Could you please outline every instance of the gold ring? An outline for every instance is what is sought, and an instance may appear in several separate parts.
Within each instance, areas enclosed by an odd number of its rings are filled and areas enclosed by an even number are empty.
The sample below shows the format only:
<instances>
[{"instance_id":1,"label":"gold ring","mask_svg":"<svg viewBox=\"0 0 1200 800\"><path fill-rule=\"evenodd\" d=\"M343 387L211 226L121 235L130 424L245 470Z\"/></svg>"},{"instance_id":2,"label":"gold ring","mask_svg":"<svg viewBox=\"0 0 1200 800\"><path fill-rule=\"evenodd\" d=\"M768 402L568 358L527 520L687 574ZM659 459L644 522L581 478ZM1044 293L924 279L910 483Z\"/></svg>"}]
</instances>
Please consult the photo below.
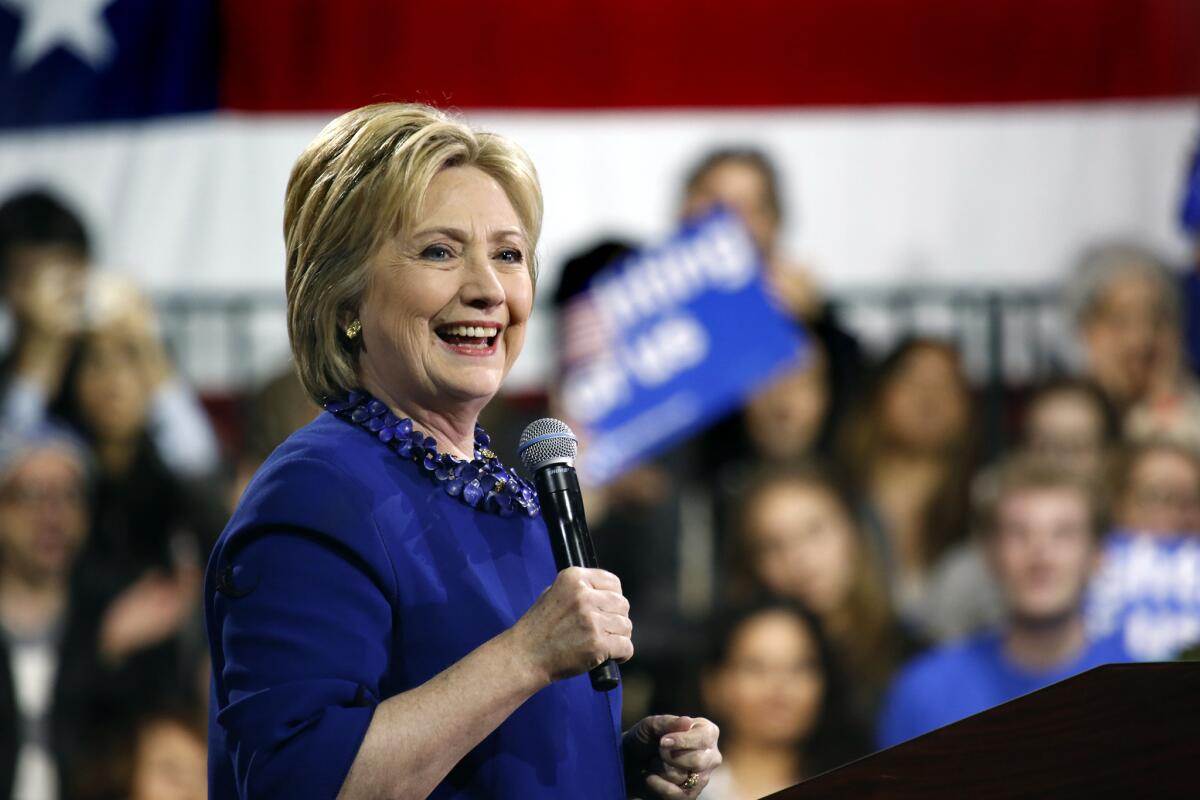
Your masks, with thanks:
<instances>
[{"instance_id":1,"label":"gold ring","mask_svg":"<svg viewBox=\"0 0 1200 800\"><path fill-rule=\"evenodd\" d=\"M686 780L681 784L681 788L685 790L691 790L698 784L699 776L697 773L692 772L687 775Z\"/></svg>"}]
</instances>

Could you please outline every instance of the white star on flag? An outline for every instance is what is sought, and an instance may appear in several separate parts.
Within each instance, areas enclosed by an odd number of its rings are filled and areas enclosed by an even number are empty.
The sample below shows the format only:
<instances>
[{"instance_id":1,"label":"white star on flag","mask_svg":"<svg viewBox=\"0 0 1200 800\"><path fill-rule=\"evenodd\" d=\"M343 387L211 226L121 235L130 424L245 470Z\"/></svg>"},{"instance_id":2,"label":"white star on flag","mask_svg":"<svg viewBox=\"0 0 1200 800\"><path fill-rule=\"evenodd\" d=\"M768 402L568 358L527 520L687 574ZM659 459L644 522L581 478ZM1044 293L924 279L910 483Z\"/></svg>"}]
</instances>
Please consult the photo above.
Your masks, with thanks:
<instances>
[{"instance_id":1,"label":"white star on flag","mask_svg":"<svg viewBox=\"0 0 1200 800\"><path fill-rule=\"evenodd\" d=\"M16 71L27 70L56 48L61 47L73 53L80 60L97 71L112 60L116 45L102 12L114 0L0 0L0 4L9 7L22 16L18 43L12 52L12 68Z\"/></svg>"}]
</instances>

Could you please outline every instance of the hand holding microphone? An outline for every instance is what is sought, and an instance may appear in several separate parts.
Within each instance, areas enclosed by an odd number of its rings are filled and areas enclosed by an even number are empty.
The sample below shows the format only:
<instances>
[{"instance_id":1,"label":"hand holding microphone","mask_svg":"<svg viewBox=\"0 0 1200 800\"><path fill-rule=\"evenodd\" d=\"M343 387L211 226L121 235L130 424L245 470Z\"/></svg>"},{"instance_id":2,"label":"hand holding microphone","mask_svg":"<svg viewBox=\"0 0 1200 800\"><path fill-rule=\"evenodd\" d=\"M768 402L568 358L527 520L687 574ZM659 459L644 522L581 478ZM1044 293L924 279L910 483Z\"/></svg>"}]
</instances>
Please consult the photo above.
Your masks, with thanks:
<instances>
[{"instance_id":1,"label":"hand holding microphone","mask_svg":"<svg viewBox=\"0 0 1200 800\"><path fill-rule=\"evenodd\" d=\"M524 644L523 650L533 656L536 670L547 682L571 677L605 664L616 670L610 659L623 662L633 654L633 647L630 637L632 626L628 616L628 601L620 594L620 584L615 575L599 569L570 567L559 573L554 582L513 628Z\"/></svg>"},{"instance_id":2,"label":"hand holding microphone","mask_svg":"<svg viewBox=\"0 0 1200 800\"><path fill-rule=\"evenodd\" d=\"M526 616L547 614L538 606L566 604L574 616L575 634L587 632L579 646L594 689L607 692L618 685L621 676L615 662L627 660L633 652L627 602L620 592L620 583L616 576L599 569L593 543L588 529L574 463L577 450L576 438L567 425L559 420L544 418L531 423L521 436L518 449L524 467L533 477L557 566L560 572L554 583ZM569 636L560 643L570 648Z\"/></svg>"}]
</instances>

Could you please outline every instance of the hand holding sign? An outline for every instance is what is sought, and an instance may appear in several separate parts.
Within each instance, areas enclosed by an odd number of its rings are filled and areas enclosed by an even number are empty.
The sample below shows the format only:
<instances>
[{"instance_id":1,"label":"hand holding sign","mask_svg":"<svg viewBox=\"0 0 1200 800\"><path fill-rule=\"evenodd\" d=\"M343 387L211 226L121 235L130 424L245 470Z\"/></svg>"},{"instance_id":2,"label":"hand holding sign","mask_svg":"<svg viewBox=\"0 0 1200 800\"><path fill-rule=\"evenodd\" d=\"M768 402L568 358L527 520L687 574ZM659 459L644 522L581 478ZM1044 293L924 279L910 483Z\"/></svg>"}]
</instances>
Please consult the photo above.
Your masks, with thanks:
<instances>
[{"instance_id":1,"label":"hand holding sign","mask_svg":"<svg viewBox=\"0 0 1200 800\"><path fill-rule=\"evenodd\" d=\"M578 356L567 363L561 388L566 413L586 428L590 446L582 455L581 476L600 484L725 414L784 367L794 363L807 349L797 327L769 301L760 256L735 216L720 210L689 224L663 246L642 252L599 273L585 292L573 299L564 313L590 319L588 326L563 326L593 330L588 347L567 347Z\"/></svg>"}]
</instances>

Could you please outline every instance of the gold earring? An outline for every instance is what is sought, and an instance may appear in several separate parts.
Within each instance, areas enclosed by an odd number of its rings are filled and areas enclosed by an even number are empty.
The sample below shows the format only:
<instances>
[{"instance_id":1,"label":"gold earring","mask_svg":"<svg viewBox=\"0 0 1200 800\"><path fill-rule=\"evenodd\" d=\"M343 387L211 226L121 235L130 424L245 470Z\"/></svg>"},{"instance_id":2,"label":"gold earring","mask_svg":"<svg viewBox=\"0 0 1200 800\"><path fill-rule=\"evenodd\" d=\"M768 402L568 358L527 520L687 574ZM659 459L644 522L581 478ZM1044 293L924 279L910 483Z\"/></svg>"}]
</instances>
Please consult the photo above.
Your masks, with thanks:
<instances>
[{"instance_id":1,"label":"gold earring","mask_svg":"<svg viewBox=\"0 0 1200 800\"><path fill-rule=\"evenodd\" d=\"M355 319L345 328L345 335L347 339L352 340L356 338L360 334L362 327L360 319Z\"/></svg>"}]
</instances>

